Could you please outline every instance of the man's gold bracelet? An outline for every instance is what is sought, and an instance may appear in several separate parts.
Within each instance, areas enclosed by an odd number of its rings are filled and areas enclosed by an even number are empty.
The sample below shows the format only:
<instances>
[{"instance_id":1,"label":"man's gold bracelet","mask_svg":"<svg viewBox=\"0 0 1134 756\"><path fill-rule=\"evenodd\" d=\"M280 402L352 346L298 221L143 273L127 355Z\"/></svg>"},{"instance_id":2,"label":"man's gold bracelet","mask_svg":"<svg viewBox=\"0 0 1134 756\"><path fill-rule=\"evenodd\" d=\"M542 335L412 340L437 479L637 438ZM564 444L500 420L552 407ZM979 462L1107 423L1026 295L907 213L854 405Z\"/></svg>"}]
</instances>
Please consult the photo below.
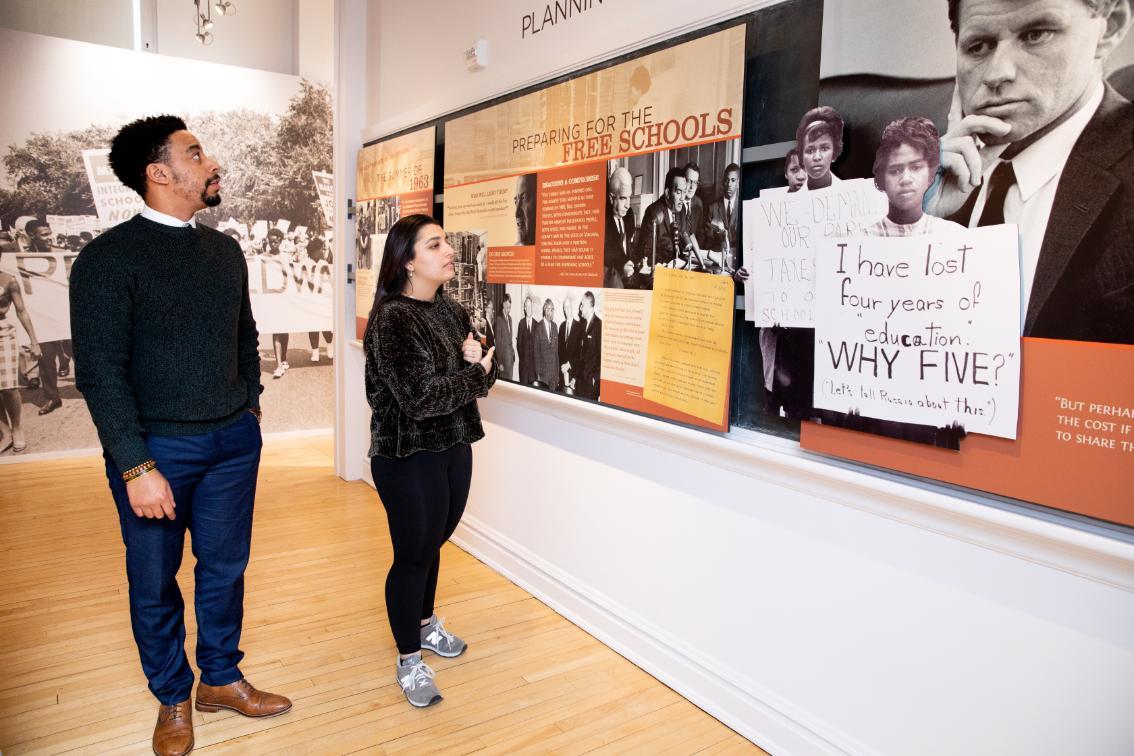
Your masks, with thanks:
<instances>
[{"instance_id":1,"label":"man's gold bracelet","mask_svg":"<svg viewBox=\"0 0 1134 756\"><path fill-rule=\"evenodd\" d=\"M129 482L138 478L147 473L156 469L156 462L152 459L144 462L122 473L122 478L124 482Z\"/></svg>"}]
</instances>

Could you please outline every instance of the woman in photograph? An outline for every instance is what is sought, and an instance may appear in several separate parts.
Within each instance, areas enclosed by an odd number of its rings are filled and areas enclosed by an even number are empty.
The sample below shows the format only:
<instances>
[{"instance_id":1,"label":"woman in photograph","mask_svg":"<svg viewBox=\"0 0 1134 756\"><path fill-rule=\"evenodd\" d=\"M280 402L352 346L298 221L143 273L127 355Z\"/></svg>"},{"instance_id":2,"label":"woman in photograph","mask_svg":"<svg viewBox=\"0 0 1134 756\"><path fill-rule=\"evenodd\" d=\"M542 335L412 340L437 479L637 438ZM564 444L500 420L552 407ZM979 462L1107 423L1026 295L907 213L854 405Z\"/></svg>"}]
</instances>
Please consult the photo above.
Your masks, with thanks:
<instances>
[{"instance_id":1,"label":"woman in photograph","mask_svg":"<svg viewBox=\"0 0 1134 756\"><path fill-rule=\"evenodd\" d=\"M455 276L454 253L440 225L427 215L409 215L395 223L389 231L377 278L375 297L364 336L367 398L372 409L370 458L374 484L387 513L394 556L384 589L390 625L399 653L395 675L410 704L422 708L442 700L431 669L421 659L422 648L450 658L465 651L466 643L448 631L433 612L441 548L453 532L463 513L472 477L471 444L484 436L476 402L494 384L493 347L483 352L466 311L443 292L443 285Z\"/></svg>"},{"instance_id":2,"label":"woman in photograph","mask_svg":"<svg viewBox=\"0 0 1134 756\"><path fill-rule=\"evenodd\" d=\"M798 148L802 156L802 162L807 178L803 189L812 190L826 188L841 180L832 172L831 165L842 154L844 123L842 117L835 109L829 106L821 106L810 110L801 118L796 135Z\"/></svg>"}]
</instances>

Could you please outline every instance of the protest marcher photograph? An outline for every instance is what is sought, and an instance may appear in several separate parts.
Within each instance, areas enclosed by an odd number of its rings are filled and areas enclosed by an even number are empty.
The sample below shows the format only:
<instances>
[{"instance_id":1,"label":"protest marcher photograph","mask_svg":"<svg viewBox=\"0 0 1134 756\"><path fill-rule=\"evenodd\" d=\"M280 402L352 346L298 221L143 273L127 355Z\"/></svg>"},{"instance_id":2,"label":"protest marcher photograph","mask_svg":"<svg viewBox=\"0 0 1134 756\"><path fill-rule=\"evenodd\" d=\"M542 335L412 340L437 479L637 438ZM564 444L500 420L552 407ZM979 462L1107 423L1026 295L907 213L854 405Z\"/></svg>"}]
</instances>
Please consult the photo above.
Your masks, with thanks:
<instances>
[{"instance_id":1,"label":"protest marcher photograph","mask_svg":"<svg viewBox=\"0 0 1134 756\"><path fill-rule=\"evenodd\" d=\"M215 153L228 172L225 204L198 212L197 223L222 230L239 244L247 262L261 338L259 347L269 388L264 397L267 432L331 427L333 367L324 350L316 363L308 334L331 330L332 290L329 265L305 263L304 242L323 236L327 226L312 173L331 169L331 99L328 87L283 74L247 71L238 74L257 83L239 95L204 91L200 83L236 75L197 61L155 56L154 66L139 70L121 50L1 29L0 61L23 74L7 91L9 108L0 130L3 164L0 168L0 227L10 241L0 240L0 269L20 286L24 308L38 339L34 358L28 335L8 308L19 350L20 442L0 453L7 460L18 448L24 456L98 447L98 440L83 398L75 387L67 300L68 272L83 247L132 214L137 195L118 184L105 160L110 141L120 124L167 103ZM21 59L40 49L44 55L67 53L74 75L58 80L47 70L24 66ZM133 83L112 101L92 97L108 76ZM43 108L44 98L73 103L75 108ZM271 374L285 365L286 379L271 381Z\"/></svg>"}]
</instances>

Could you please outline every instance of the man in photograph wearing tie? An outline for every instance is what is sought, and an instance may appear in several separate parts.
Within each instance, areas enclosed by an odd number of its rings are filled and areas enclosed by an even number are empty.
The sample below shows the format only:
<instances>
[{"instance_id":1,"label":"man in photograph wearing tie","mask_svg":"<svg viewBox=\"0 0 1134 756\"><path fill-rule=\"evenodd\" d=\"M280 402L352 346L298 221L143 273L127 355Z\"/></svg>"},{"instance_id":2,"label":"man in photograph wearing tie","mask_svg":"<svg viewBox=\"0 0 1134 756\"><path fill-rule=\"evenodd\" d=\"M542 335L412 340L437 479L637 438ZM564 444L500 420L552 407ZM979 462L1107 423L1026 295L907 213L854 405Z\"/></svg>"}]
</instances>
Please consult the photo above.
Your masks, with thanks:
<instances>
[{"instance_id":1,"label":"man in photograph wearing tie","mask_svg":"<svg viewBox=\"0 0 1134 756\"><path fill-rule=\"evenodd\" d=\"M1131 0L948 0L948 14L957 42L957 92L949 129L942 139L942 176L929 210L970 227L1008 223L1018 224L1020 233L1022 335L1035 337L1134 344L1134 115L1134 106L1102 80L1107 58L1122 41L1131 25Z\"/></svg>"},{"instance_id":2,"label":"man in photograph wearing tie","mask_svg":"<svg viewBox=\"0 0 1134 756\"><path fill-rule=\"evenodd\" d=\"M505 293L502 298L501 310L495 315L494 332L495 344L497 348L495 355L498 366L499 375L507 380L514 380L514 372L515 353L513 347L513 331L511 315L511 299L509 294Z\"/></svg>"},{"instance_id":3,"label":"man in photograph wearing tie","mask_svg":"<svg viewBox=\"0 0 1134 756\"><path fill-rule=\"evenodd\" d=\"M601 320L595 312L595 299L592 291L585 291L580 306L582 333L580 348L580 368L576 391L577 395L594 400L599 399L601 362Z\"/></svg>"},{"instance_id":4,"label":"man in photograph wearing tie","mask_svg":"<svg viewBox=\"0 0 1134 756\"><path fill-rule=\"evenodd\" d=\"M740 167L735 163L731 163L726 167L722 181L722 196L715 202L710 205L706 233L711 248L722 252L722 264L728 269L732 270L736 268L735 261L737 253L738 234Z\"/></svg>"},{"instance_id":5,"label":"man in photograph wearing tie","mask_svg":"<svg viewBox=\"0 0 1134 756\"><path fill-rule=\"evenodd\" d=\"M612 171L608 178L606 216L604 246L604 288L637 288L636 283L637 272L633 253L634 215L630 208L632 181L631 175L626 168L618 167Z\"/></svg>"},{"instance_id":6,"label":"man in photograph wearing tie","mask_svg":"<svg viewBox=\"0 0 1134 756\"><path fill-rule=\"evenodd\" d=\"M645 260L647 266L673 264L684 251L685 212L684 203L687 181L682 168L672 168L666 174L665 191L662 197L649 205L643 215L642 226L638 234L639 256ZM652 278L650 284L641 288L652 288Z\"/></svg>"},{"instance_id":7,"label":"man in photograph wearing tie","mask_svg":"<svg viewBox=\"0 0 1134 756\"><path fill-rule=\"evenodd\" d=\"M558 348L561 379L559 383L559 390L564 393L574 392L580 364L579 355L583 329L575 299L569 292L563 299L563 308L564 320L559 325L559 335Z\"/></svg>"},{"instance_id":8,"label":"man in photograph wearing tie","mask_svg":"<svg viewBox=\"0 0 1134 756\"><path fill-rule=\"evenodd\" d=\"M516 351L518 364L519 382L525 385L531 385L536 379L534 344L534 337L535 322L532 315L533 303L529 295L523 302L523 309L524 317L518 325L516 339Z\"/></svg>"},{"instance_id":9,"label":"man in photograph wearing tie","mask_svg":"<svg viewBox=\"0 0 1134 756\"><path fill-rule=\"evenodd\" d=\"M686 226L690 234L696 238L699 247L703 249L708 247L704 232L704 205L698 194L700 169L696 163L690 162L684 166L684 173L686 180L685 209L687 220Z\"/></svg>"},{"instance_id":10,"label":"man in photograph wearing tie","mask_svg":"<svg viewBox=\"0 0 1134 756\"><path fill-rule=\"evenodd\" d=\"M552 391L557 390L560 376L560 362L558 346L559 339L557 326L554 321L554 304L551 299L545 299L542 310L542 320L536 321L533 336L536 379L542 386Z\"/></svg>"}]
</instances>

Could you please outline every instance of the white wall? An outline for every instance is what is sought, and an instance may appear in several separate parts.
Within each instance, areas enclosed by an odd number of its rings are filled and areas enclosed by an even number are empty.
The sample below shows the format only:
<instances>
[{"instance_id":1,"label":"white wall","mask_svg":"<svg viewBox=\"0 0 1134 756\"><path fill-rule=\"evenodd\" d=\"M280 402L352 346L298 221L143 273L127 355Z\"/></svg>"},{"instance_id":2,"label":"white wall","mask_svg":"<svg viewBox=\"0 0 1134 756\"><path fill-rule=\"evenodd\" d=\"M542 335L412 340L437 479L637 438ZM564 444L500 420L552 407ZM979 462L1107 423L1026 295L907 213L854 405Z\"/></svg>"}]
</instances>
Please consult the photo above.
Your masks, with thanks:
<instances>
[{"instance_id":1,"label":"white wall","mask_svg":"<svg viewBox=\"0 0 1134 756\"><path fill-rule=\"evenodd\" d=\"M773 753L996 754L1134 754L1128 703L1134 699L1134 547L1105 528L1068 528L1059 518L1039 519L987 501L809 456L790 443L750 436L723 438L520 387L500 384L481 405L488 437L477 445L473 493L456 541L686 696ZM701 3L609 1L575 20L525 41L519 35L520 14L538 6L509 0L491 5L449 2L382 3L339 0L339 6L368 28L366 58L364 138L377 136L723 16L755 4L707 0ZM358 374L343 376L342 473L366 476L366 408ZM489 39L493 58L487 71L468 74L458 53L479 35ZM361 370L361 349L351 344L346 370ZM350 230L340 230L341 249L350 249Z\"/></svg>"},{"instance_id":2,"label":"white wall","mask_svg":"<svg viewBox=\"0 0 1134 756\"><path fill-rule=\"evenodd\" d=\"M377 56L369 66L366 139L371 139L609 57L739 13L763 2L735 0L636 0L609 0L601 5L593 0L591 10L521 39L522 15L535 11L541 17L544 4L521 0L495 0L491 3L450 0L423 0L416 2L386 2L370 0L369 40L378 40ZM489 42L489 64L485 70L468 72L463 53L481 37Z\"/></svg>"},{"instance_id":3,"label":"white wall","mask_svg":"<svg viewBox=\"0 0 1134 756\"><path fill-rule=\"evenodd\" d=\"M138 0L138 18L134 14L135 0L0 0L0 27L130 49L135 48L135 20L138 26L138 49L142 51L294 75L331 85L333 66L332 32L334 0L234 0L237 14L222 17L213 9L213 44L204 47L195 39L194 7L191 0ZM207 10L214 0L201 0L202 10Z\"/></svg>"},{"instance_id":4,"label":"white wall","mask_svg":"<svg viewBox=\"0 0 1134 756\"><path fill-rule=\"evenodd\" d=\"M133 49L133 0L0 0L0 26L11 29L124 48ZM181 15L191 17L187 11Z\"/></svg>"},{"instance_id":5,"label":"white wall","mask_svg":"<svg viewBox=\"0 0 1134 756\"><path fill-rule=\"evenodd\" d=\"M296 0L233 0L238 12L232 16L221 16L213 10L213 44L202 46L195 38L196 28L193 22L194 9L190 0L154 0L156 4L155 53L260 69L295 75L297 71L296 38Z\"/></svg>"}]
</instances>

